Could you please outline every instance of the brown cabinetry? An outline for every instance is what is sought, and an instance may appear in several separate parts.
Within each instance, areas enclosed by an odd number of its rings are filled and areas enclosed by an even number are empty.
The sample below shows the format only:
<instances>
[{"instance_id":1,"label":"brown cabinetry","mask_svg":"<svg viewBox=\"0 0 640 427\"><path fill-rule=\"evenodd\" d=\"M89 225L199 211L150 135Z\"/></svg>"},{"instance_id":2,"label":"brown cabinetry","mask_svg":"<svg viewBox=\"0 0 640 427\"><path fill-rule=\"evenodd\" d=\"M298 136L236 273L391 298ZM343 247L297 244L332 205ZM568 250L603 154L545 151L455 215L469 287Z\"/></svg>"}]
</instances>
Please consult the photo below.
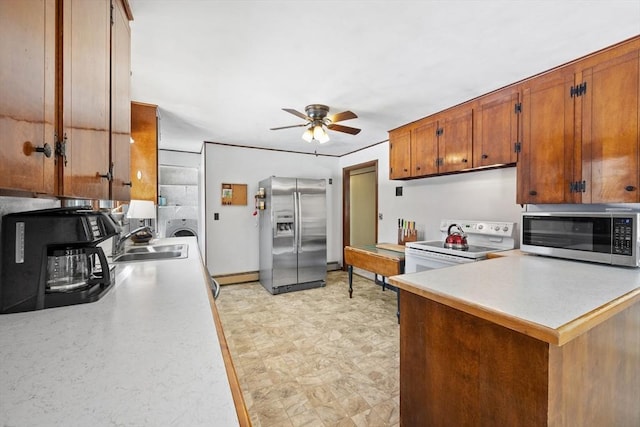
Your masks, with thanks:
<instances>
[{"instance_id":1,"label":"brown cabinetry","mask_svg":"<svg viewBox=\"0 0 640 427\"><path fill-rule=\"evenodd\" d=\"M640 38L586 58L523 83L522 120L522 151L518 166L518 180L517 203L627 203L640 201L638 190L639 183L638 162L640 139L639 129L640 73Z\"/></svg>"},{"instance_id":2,"label":"brown cabinetry","mask_svg":"<svg viewBox=\"0 0 640 427\"><path fill-rule=\"evenodd\" d=\"M473 167L485 167L500 164L511 164L517 162L517 153L515 148L518 141L518 120L520 109L520 91L518 87L507 87L507 88L482 97L477 101L477 105L474 109Z\"/></svg>"},{"instance_id":3,"label":"brown cabinetry","mask_svg":"<svg viewBox=\"0 0 640 427\"><path fill-rule=\"evenodd\" d=\"M62 161L63 176L60 196L99 199L108 199L110 170L109 121L110 27L110 0L64 0L62 4L62 85L60 106L62 113L59 134L64 145L65 157Z\"/></svg>"},{"instance_id":4,"label":"brown cabinetry","mask_svg":"<svg viewBox=\"0 0 640 427\"><path fill-rule=\"evenodd\" d=\"M0 106L0 170L0 188L11 190L50 194L54 194L56 183L54 149L55 47L55 0L43 0L15 1L0 1Z\"/></svg>"},{"instance_id":5,"label":"brown cabinetry","mask_svg":"<svg viewBox=\"0 0 640 427\"><path fill-rule=\"evenodd\" d=\"M110 198L114 200L126 201L130 199L131 180L130 173L131 106L130 97L130 33L129 18L125 7L121 0L112 0L112 4L111 61L112 78L111 89L111 159L113 170L111 185Z\"/></svg>"},{"instance_id":6,"label":"brown cabinetry","mask_svg":"<svg viewBox=\"0 0 640 427\"><path fill-rule=\"evenodd\" d=\"M472 164L472 109L470 105L463 105L397 129L390 132L390 179L406 179L459 171L470 168Z\"/></svg>"},{"instance_id":7,"label":"brown cabinetry","mask_svg":"<svg viewBox=\"0 0 640 427\"><path fill-rule=\"evenodd\" d=\"M132 183L131 194L131 199L144 200L150 200L157 204L158 172L158 157L157 153L158 133L157 105L135 102L131 102L131 134L134 141L131 145L131 164L130 179Z\"/></svg>"},{"instance_id":8,"label":"brown cabinetry","mask_svg":"<svg viewBox=\"0 0 640 427\"><path fill-rule=\"evenodd\" d=\"M412 177L431 175L438 173L438 123L437 119L423 119L417 123L415 127L412 131L411 153Z\"/></svg>"},{"instance_id":9,"label":"brown cabinetry","mask_svg":"<svg viewBox=\"0 0 640 427\"><path fill-rule=\"evenodd\" d=\"M398 179L409 178L411 175L411 127L408 126L389 132L389 157L390 179Z\"/></svg>"},{"instance_id":10,"label":"brown cabinetry","mask_svg":"<svg viewBox=\"0 0 640 427\"><path fill-rule=\"evenodd\" d=\"M640 99L640 47L629 53L614 56L601 62L594 66L583 69L581 73L581 85L586 88L584 94L578 98L582 115L581 125L582 155L581 169L582 182L579 188L583 203L635 203L640 201L638 160L640 139L639 105Z\"/></svg>"},{"instance_id":11,"label":"brown cabinetry","mask_svg":"<svg viewBox=\"0 0 640 427\"><path fill-rule=\"evenodd\" d=\"M443 117L438 120L438 128L436 133L438 140L438 173L444 173L455 172L471 168L472 164L472 146L473 140L472 136L473 110L468 104L446 111Z\"/></svg>"},{"instance_id":12,"label":"brown cabinetry","mask_svg":"<svg viewBox=\"0 0 640 427\"><path fill-rule=\"evenodd\" d=\"M3 59L0 68L1 97L0 102L0 135L3 149L0 153L0 166L4 172L0 178L0 189L75 198L102 199L126 197L126 192L110 191L110 184L116 175L115 185L128 181L128 149L123 142L129 140L129 49L128 4L125 0L114 0L114 31L112 39L112 0L33 0L33 1L0 1L0 53ZM111 132L119 135L112 140ZM119 162L126 171L121 173Z\"/></svg>"}]
</instances>

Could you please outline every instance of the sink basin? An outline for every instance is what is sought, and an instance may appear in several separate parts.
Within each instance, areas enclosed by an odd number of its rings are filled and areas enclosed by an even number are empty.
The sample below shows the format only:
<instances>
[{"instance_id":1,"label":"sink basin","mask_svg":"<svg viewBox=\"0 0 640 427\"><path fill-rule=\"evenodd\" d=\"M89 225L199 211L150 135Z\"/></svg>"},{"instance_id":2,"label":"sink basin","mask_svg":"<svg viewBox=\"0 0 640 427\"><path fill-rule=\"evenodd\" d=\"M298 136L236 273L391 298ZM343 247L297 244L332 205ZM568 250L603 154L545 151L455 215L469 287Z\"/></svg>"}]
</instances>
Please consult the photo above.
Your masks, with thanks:
<instances>
[{"instance_id":1,"label":"sink basin","mask_svg":"<svg viewBox=\"0 0 640 427\"><path fill-rule=\"evenodd\" d=\"M166 245L152 245L136 247L131 247L126 250L125 253L151 253L174 252L178 252L187 251L187 244L168 244Z\"/></svg>"},{"instance_id":2,"label":"sink basin","mask_svg":"<svg viewBox=\"0 0 640 427\"><path fill-rule=\"evenodd\" d=\"M122 254L113 259L114 262L122 262L145 261L168 259L186 258L188 254L188 245L184 244L173 244L169 245L164 245L133 247L129 248Z\"/></svg>"}]
</instances>

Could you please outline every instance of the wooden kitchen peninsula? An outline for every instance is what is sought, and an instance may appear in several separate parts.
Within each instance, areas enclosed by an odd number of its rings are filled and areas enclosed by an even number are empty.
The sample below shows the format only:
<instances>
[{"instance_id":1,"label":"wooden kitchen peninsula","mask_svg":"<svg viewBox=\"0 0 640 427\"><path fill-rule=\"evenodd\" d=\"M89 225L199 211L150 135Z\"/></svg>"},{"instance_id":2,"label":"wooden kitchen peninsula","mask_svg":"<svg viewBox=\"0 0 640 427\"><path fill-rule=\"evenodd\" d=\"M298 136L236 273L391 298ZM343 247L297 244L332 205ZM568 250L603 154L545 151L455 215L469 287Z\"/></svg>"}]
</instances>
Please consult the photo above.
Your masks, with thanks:
<instances>
[{"instance_id":1,"label":"wooden kitchen peninsula","mask_svg":"<svg viewBox=\"0 0 640 427\"><path fill-rule=\"evenodd\" d=\"M401 293L400 344L400 417L402 426L639 426L640 420L640 270L530 256L510 256L448 268L391 277L390 282L398 287Z\"/></svg>"}]
</instances>

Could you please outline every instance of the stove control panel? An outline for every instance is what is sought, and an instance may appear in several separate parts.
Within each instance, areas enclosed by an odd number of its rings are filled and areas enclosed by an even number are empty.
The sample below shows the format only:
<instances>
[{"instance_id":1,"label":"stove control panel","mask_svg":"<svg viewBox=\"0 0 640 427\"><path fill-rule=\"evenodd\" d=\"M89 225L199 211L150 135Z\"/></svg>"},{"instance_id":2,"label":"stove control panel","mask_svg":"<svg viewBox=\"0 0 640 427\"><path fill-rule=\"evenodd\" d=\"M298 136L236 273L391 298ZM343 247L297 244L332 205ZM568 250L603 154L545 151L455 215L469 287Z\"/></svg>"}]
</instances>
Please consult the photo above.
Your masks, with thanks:
<instances>
[{"instance_id":1,"label":"stove control panel","mask_svg":"<svg viewBox=\"0 0 640 427\"><path fill-rule=\"evenodd\" d=\"M488 236L513 237L515 234L515 223L511 222L474 221L466 220L442 220L440 224L440 232L447 233L449 228L452 224L456 224L467 234L483 235Z\"/></svg>"}]
</instances>

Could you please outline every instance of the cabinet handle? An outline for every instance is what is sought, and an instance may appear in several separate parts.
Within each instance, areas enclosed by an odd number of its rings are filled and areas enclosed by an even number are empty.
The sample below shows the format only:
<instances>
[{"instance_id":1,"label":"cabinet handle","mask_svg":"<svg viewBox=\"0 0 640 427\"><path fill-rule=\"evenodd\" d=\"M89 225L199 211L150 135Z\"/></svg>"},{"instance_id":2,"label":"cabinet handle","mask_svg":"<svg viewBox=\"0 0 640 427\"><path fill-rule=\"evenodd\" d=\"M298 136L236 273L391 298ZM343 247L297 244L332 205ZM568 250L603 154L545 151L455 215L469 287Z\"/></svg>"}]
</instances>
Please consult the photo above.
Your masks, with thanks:
<instances>
[{"instance_id":1,"label":"cabinet handle","mask_svg":"<svg viewBox=\"0 0 640 427\"><path fill-rule=\"evenodd\" d=\"M489 156L486 154L482 154L482 159L487 159Z\"/></svg>"},{"instance_id":2,"label":"cabinet handle","mask_svg":"<svg viewBox=\"0 0 640 427\"><path fill-rule=\"evenodd\" d=\"M39 146L35 147L35 151L43 153L46 156L44 157L50 158L52 154L52 150L51 146L47 143L46 143L41 147Z\"/></svg>"},{"instance_id":3,"label":"cabinet handle","mask_svg":"<svg viewBox=\"0 0 640 427\"><path fill-rule=\"evenodd\" d=\"M103 174L98 174L100 177L105 179L110 182L113 178L112 172L110 170Z\"/></svg>"},{"instance_id":4,"label":"cabinet handle","mask_svg":"<svg viewBox=\"0 0 640 427\"><path fill-rule=\"evenodd\" d=\"M469 161L465 158L463 158L462 161L462 163L466 163Z\"/></svg>"},{"instance_id":5,"label":"cabinet handle","mask_svg":"<svg viewBox=\"0 0 640 427\"><path fill-rule=\"evenodd\" d=\"M404 172L408 172L408 169L404 168L403 170Z\"/></svg>"},{"instance_id":6,"label":"cabinet handle","mask_svg":"<svg viewBox=\"0 0 640 427\"><path fill-rule=\"evenodd\" d=\"M132 187L132 183L131 181L129 182L125 182L124 181L123 186L127 186Z\"/></svg>"},{"instance_id":7,"label":"cabinet handle","mask_svg":"<svg viewBox=\"0 0 640 427\"><path fill-rule=\"evenodd\" d=\"M418 166L417 165L416 170L420 170L421 168L422 167Z\"/></svg>"},{"instance_id":8,"label":"cabinet handle","mask_svg":"<svg viewBox=\"0 0 640 427\"><path fill-rule=\"evenodd\" d=\"M538 195L537 194L537 191L533 190L531 190L530 192L529 190L529 195L534 196Z\"/></svg>"},{"instance_id":9,"label":"cabinet handle","mask_svg":"<svg viewBox=\"0 0 640 427\"><path fill-rule=\"evenodd\" d=\"M631 191L635 191L637 187L629 185L625 187L625 190L631 192Z\"/></svg>"}]
</instances>

